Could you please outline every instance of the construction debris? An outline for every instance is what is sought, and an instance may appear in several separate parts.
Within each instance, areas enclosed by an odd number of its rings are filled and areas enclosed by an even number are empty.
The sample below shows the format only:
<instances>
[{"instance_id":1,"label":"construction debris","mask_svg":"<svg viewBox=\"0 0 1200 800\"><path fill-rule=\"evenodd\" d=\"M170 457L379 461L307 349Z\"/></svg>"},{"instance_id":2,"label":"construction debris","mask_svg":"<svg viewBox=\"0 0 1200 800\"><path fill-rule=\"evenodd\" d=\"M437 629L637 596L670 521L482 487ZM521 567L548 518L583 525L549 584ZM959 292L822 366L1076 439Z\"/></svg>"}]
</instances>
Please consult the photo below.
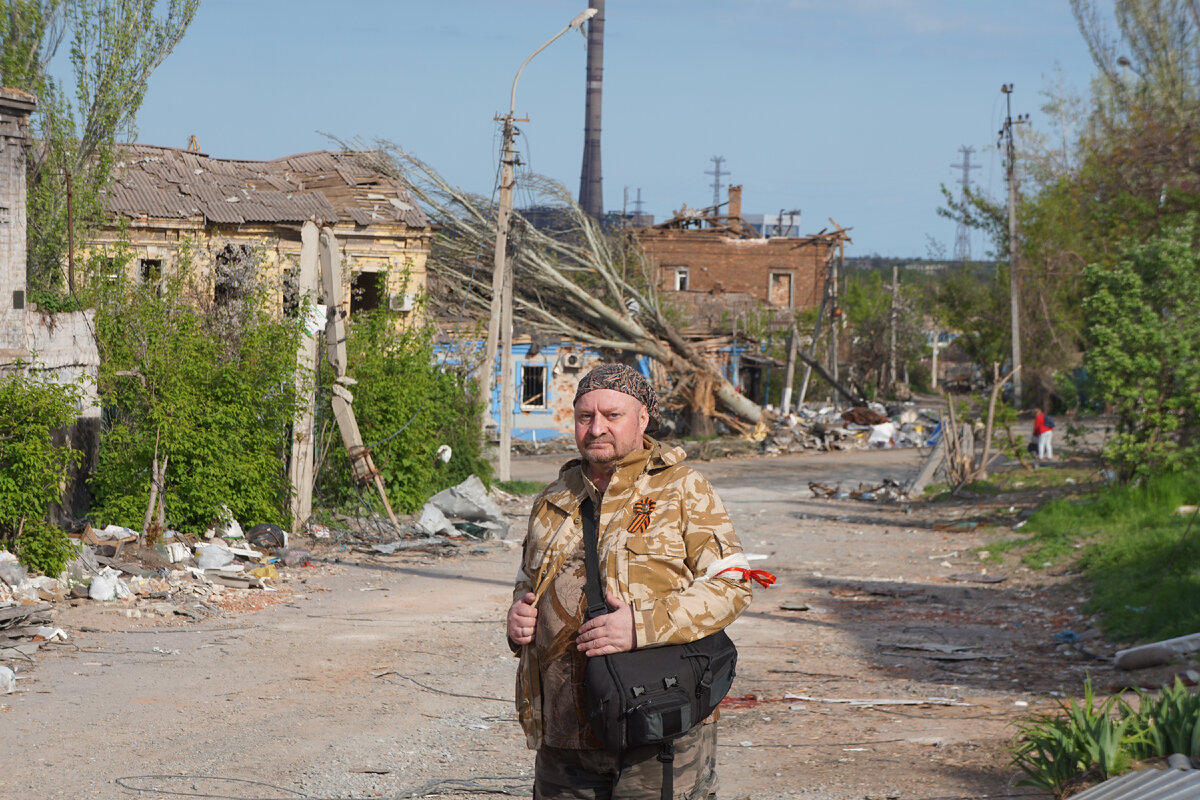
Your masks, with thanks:
<instances>
[{"instance_id":1,"label":"construction debris","mask_svg":"<svg viewBox=\"0 0 1200 800\"><path fill-rule=\"evenodd\" d=\"M773 454L816 450L820 451L904 447L934 446L941 423L940 416L932 410L916 408L909 404L886 407L876 402L841 412L833 406L801 406L796 413L777 416L761 445L761 453Z\"/></svg>"}]
</instances>

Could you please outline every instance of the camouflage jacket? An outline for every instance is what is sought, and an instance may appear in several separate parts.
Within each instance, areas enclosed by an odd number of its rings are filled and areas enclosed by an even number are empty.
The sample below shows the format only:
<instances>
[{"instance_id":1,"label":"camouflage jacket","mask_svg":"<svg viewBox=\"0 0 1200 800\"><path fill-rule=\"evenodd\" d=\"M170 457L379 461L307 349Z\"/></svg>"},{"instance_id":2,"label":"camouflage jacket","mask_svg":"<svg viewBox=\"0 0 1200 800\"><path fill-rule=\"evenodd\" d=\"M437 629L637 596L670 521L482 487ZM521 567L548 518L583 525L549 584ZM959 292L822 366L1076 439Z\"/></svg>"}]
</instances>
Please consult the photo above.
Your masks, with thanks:
<instances>
[{"instance_id":1,"label":"camouflage jacket","mask_svg":"<svg viewBox=\"0 0 1200 800\"><path fill-rule=\"evenodd\" d=\"M645 437L644 447L619 462L602 499L599 524L599 556L606 579L606 588L633 606L637 648L692 641L725 628L749 605L752 594L749 582L734 571L715 577L724 568L749 566L721 499L702 475L682 464L686 453ZM533 592L539 599L583 537L580 506L589 494L580 459L567 462L557 478L534 501L513 600ZM542 722L540 668L535 646L519 647L516 699L518 715L530 748L540 748Z\"/></svg>"}]
</instances>

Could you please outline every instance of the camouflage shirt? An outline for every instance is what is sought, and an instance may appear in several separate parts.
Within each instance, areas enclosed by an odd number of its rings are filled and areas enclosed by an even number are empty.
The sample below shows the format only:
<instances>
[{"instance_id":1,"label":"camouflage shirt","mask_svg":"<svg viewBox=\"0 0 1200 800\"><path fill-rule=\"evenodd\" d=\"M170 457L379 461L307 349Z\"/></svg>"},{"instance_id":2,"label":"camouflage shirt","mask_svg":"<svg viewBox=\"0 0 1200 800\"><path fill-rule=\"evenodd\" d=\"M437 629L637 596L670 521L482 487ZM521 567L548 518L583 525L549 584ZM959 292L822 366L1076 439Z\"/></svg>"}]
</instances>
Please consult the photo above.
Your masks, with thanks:
<instances>
[{"instance_id":1,"label":"camouflage shirt","mask_svg":"<svg viewBox=\"0 0 1200 800\"><path fill-rule=\"evenodd\" d=\"M722 502L704 476L683 465L684 451L645 438L644 447L619 461L599 507L599 556L608 590L633 607L636 648L692 641L726 627L749 604L752 594L749 582L735 571L716 576L723 568L748 566ZM538 597L539 619L534 644L519 648L516 700L518 713L529 747L536 749L544 743L543 686L550 660L572 657L561 649L545 647L545 643L563 640L563 626L582 624L577 607L570 614L554 615L554 632L539 630L552 622L542 598L563 576L564 569L576 576L583 532L580 506L590 490L579 459L566 463L558 477L534 501L513 600L531 591ZM563 698L563 665L550 668L555 698Z\"/></svg>"}]
</instances>

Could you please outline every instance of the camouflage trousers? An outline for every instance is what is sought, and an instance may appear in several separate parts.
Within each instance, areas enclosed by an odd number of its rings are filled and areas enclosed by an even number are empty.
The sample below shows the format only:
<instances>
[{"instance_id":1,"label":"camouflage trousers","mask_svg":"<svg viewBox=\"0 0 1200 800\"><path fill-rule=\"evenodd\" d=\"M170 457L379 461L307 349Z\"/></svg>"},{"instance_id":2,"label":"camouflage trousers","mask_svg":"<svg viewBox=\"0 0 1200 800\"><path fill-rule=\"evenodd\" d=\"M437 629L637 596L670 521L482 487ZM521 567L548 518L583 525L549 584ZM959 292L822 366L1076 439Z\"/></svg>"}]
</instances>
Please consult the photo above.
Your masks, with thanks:
<instances>
[{"instance_id":1,"label":"camouflage trousers","mask_svg":"<svg viewBox=\"0 0 1200 800\"><path fill-rule=\"evenodd\" d=\"M536 756L534 800L660 800L664 765L657 759L660 751L656 744L619 751L599 750L574 750L550 747L541 747ZM674 800L715 800L717 788L716 767L716 722L699 725L674 742L675 754L673 765Z\"/></svg>"}]
</instances>

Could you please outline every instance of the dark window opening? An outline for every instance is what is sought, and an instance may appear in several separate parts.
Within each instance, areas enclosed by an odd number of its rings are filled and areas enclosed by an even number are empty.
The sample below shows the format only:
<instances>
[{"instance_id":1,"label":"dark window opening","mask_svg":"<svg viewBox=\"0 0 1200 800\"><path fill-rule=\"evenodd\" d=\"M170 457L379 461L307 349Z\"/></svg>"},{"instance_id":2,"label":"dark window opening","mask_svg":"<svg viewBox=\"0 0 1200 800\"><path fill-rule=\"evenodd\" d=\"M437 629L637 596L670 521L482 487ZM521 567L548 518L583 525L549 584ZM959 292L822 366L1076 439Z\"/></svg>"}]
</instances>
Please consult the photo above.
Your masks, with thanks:
<instances>
[{"instance_id":1,"label":"dark window opening","mask_svg":"<svg viewBox=\"0 0 1200 800\"><path fill-rule=\"evenodd\" d=\"M374 272L360 272L354 276L351 288L351 303L350 310L351 314L363 311L368 311L380 308L384 301L383 283L386 273Z\"/></svg>"},{"instance_id":2,"label":"dark window opening","mask_svg":"<svg viewBox=\"0 0 1200 800\"><path fill-rule=\"evenodd\" d=\"M689 286L689 271L687 267L676 267L674 277L674 289L677 291L687 291Z\"/></svg>"},{"instance_id":3,"label":"dark window opening","mask_svg":"<svg viewBox=\"0 0 1200 800\"><path fill-rule=\"evenodd\" d=\"M521 396L521 406L528 408L543 408L547 407L546 390L546 379L547 369L545 365L522 365Z\"/></svg>"},{"instance_id":4,"label":"dark window opening","mask_svg":"<svg viewBox=\"0 0 1200 800\"><path fill-rule=\"evenodd\" d=\"M282 309L286 318L293 319L298 316L300 302L299 279L299 267L291 266L284 269L282 279Z\"/></svg>"},{"instance_id":5,"label":"dark window opening","mask_svg":"<svg viewBox=\"0 0 1200 800\"><path fill-rule=\"evenodd\" d=\"M140 276L143 283L156 285L160 283L162 276L162 263L161 259L140 259Z\"/></svg>"}]
</instances>

